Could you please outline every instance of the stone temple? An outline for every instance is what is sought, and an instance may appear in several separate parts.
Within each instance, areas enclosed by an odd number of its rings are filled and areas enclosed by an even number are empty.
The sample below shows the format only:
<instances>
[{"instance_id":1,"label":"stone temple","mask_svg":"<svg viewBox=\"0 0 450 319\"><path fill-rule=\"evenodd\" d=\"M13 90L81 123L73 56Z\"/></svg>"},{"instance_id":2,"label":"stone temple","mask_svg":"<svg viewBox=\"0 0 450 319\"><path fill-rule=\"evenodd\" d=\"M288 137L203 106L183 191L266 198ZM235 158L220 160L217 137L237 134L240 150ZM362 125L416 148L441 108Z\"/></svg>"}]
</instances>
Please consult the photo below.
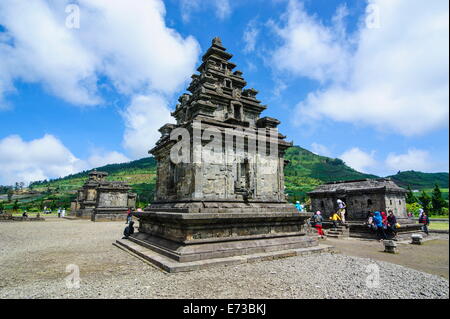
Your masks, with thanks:
<instances>
[{"instance_id":1,"label":"stone temple","mask_svg":"<svg viewBox=\"0 0 450 319\"><path fill-rule=\"evenodd\" d=\"M101 221L126 220L126 213L129 208L134 209L136 201L136 194L130 192L131 188L125 182L109 181L104 180L108 173L95 170L89 173L89 178L80 190L78 190L76 200L71 203L71 211L70 216L75 217L89 219L93 221Z\"/></svg>"},{"instance_id":2,"label":"stone temple","mask_svg":"<svg viewBox=\"0 0 450 319\"><path fill-rule=\"evenodd\" d=\"M349 223L350 232L350 236L361 237L370 237L370 233L364 223L368 218L369 212L382 211L387 212L391 209L401 225L400 232L418 231L420 225L415 224L413 220L409 219L407 215L406 204L406 195L407 191L395 184L395 182L388 178L381 178L379 179L369 179L327 183L319 186L308 194L311 199L311 205L312 211L321 211L325 219L338 210L337 199L343 200L347 204L346 213L346 219Z\"/></svg>"},{"instance_id":3,"label":"stone temple","mask_svg":"<svg viewBox=\"0 0 450 319\"><path fill-rule=\"evenodd\" d=\"M115 244L125 247L168 271L183 271L201 268L211 265L237 263L286 255L296 255L304 251L319 251L326 248L319 244L316 237L307 236L305 223L310 214L298 212L286 199L284 183L284 153L291 145L276 129L280 122L273 118L259 116L266 108L256 97L258 91L252 88L245 89L246 83L240 70L233 71L237 65L230 61L232 55L226 51L219 38L214 38L211 46L203 56L202 61L188 88L189 94L182 94L173 114L177 124L166 124L160 130L162 136L150 152L158 160L155 201L142 212L133 214L139 218L139 231L130 237L129 241L119 240Z\"/></svg>"}]
</instances>

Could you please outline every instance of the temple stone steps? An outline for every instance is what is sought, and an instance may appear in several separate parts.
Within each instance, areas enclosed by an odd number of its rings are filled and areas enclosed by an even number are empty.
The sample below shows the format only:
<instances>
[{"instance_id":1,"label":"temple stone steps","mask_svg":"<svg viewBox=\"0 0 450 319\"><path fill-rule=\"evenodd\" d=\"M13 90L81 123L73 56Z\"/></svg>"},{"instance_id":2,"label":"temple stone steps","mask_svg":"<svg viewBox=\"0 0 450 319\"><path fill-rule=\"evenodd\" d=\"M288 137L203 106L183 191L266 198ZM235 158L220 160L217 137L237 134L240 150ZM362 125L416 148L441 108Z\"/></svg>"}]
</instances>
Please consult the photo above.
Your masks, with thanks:
<instances>
[{"instance_id":1,"label":"temple stone steps","mask_svg":"<svg viewBox=\"0 0 450 319\"><path fill-rule=\"evenodd\" d=\"M347 227L343 226L339 226L336 228L332 228L327 231L326 234L328 237L340 239L347 238L349 237L349 231Z\"/></svg>"},{"instance_id":2,"label":"temple stone steps","mask_svg":"<svg viewBox=\"0 0 450 319\"><path fill-rule=\"evenodd\" d=\"M296 256L304 256L321 253L327 253L334 252L333 246L321 244L313 247L284 250L271 252L250 254L238 256L219 258L188 262L179 262L156 252L150 249L137 244L129 240L122 239L116 241L113 245L128 252L134 256L135 256L170 273L191 271L196 270L203 269L214 266L229 265L234 265L253 262L272 260Z\"/></svg>"}]
</instances>

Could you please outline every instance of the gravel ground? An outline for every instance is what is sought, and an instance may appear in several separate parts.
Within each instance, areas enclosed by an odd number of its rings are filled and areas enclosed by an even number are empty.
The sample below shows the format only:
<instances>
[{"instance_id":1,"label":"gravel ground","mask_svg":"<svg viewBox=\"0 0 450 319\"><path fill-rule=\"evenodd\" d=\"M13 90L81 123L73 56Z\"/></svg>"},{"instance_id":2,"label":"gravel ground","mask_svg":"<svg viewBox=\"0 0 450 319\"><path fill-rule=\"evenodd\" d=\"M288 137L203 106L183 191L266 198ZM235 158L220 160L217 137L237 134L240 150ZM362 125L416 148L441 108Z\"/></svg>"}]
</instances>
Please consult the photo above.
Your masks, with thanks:
<instances>
[{"instance_id":1,"label":"gravel ground","mask_svg":"<svg viewBox=\"0 0 450 319\"><path fill-rule=\"evenodd\" d=\"M120 238L125 225L121 222L93 223L89 221L49 218L44 222L18 222L0 223L0 298L207 298L412 298L449 298L449 282L444 278L397 265L367 258L353 257L340 254L328 254L306 257L298 257L234 266L225 266L187 273L167 274L147 264L112 245L115 239ZM66 287L66 267L69 263L79 266L81 282L79 289ZM367 285L370 267L379 267L379 286L370 288Z\"/></svg>"}]
</instances>

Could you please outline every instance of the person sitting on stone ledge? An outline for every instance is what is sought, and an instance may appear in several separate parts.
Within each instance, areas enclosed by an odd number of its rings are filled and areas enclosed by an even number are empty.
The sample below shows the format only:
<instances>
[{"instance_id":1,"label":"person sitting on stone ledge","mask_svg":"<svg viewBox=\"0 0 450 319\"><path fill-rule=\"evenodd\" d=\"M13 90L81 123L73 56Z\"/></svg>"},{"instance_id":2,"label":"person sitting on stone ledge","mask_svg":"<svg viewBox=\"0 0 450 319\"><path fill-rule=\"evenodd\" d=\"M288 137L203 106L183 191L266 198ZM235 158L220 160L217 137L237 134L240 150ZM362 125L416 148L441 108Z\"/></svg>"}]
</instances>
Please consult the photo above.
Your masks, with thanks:
<instances>
[{"instance_id":1,"label":"person sitting on stone ledge","mask_svg":"<svg viewBox=\"0 0 450 319\"><path fill-rule=\"evenodd\" d=\"M134 233L134 221L131 220L129 223L130 224L126 227L125 227L124 231L124 235L123 239L128 239L128 237Z\"/></svg>"},{"instance_id":2,"label":"person sitting on stone ledge","mask_svg":"<svg viewBox=\"0 0 450 319\"><path fill-rule=\"evenodd\" d=\"M377 234L377 238L381 241L387 239L387 237L383 226L383 220L380 212L378 211L377 210L374 214L373 220L376 227Z\"/></svg>"},{"instance_id":3,"label":"person sitting on stone ledge","mask_svg":"<svg viewBox=\"0 0 450 319\"><path fill-rule=\"evenodd\" d=\"M26 210L25 210L22 215L22 217L27 218L28 218L28 215Z\"/></svg>"},{"instance_id":4,"label":"person sitting on stone ledge","mask_svg":"<svg viewBox=\"0 0 450 319\"><path fill-rule=\"evenodd\" d=\"M126 224L128 224L132 219L132 212L130 207L127 212Z\"/></svg>"},{"instance_id":5,"label":"person sitting on stone ledge","mask_svg":"<svg viewBox=\"0 0 450 319\"><path fill-rule=\"evenodd\" d=\"M303 206L299 203L301 202L297 201L296 202L295 206L299 212L302 212L303 210Z\"/></svg>"},{"instance_id":6,"label":"person sitting on stone ledge","mask_svg":"<svg viewBox=\"0 0 450 319\"><path fill-rule=\"evenodd\" d=\"M397 240L397 235L398 237L397 230L397 222L396 217L393 212L392 210L388 210L389 216L387 217L388 229L391 233L393 236L393 240Z\"/></svg>"},{"instance_id":7,"label":"person sitting on stone ledge","mask_svg":"<svg viewBox=\"0 0 450 319\"><path fill-rule=\"evenodd\" d=\"M338 219L342 224L342 221L340 215L336 212L334 212L330 218L331 221L332 219L333 224L333 228L337 229L337 223Z\"/></svg>"}]
</instances>

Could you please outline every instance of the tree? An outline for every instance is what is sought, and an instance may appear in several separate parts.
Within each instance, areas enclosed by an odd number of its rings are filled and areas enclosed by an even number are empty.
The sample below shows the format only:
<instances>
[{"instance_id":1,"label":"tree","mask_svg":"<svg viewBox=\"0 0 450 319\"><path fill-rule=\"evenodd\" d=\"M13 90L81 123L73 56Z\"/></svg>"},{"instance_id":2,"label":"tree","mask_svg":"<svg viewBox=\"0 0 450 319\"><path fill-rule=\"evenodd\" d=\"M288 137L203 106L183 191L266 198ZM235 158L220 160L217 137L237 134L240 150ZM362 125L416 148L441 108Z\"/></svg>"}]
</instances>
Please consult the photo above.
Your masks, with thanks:
<instances>
[{"instance_id":1,"label":"tree","mask_svg":"<svg viewBox=\"0 0 450 319\"><path fill-rule=\"evenodd\" d=\"M8 202L11 202L13 194L14 194L14 192L12 188L9 188L7 195Z\"/></svg>"},{"instance_id":2,"label":"tree","mask_svg":"<svg viewBox=\"0 0 450 319\"><path fill-rule=\"evenodd\" d=\"M421 196L418 198L424 210L428 212L430 210L431 206L431 197L424 191L422 191Z\"/></svg>"},{"instance_id":3,"label":"tree","mask_svg":"<svg viewBox=\"0 0 450 319\"><path fill-rule=\"evenodd\" d=\"M406 195L406 201L408 204L412 204L417 202L417 199L414 194L410 186L408 186L407 189L408 191Z\"/></svg>"},{"instance_id":4,"label":"tree","mask_svg":"<svg viewBox=\"0 0 450 319\"><path fill-rule=\"evenodd\" d=\"M44 201L42 198L39 203L39 209L42 210L44 209L45 205L44 206Z\"/></svg>"},{"instance_id":5,"label":"tree","mask_svg":"<svg viewBox=\"0 0 450 319\"><path fill-rule=\"evenodd\" d=\"M442 208L446 206L446 204L442 196L439 186L436 184L435 183L435 187L433 190L431 199L432 207L432 211L437 214L439 214L442 212Z\"/></svg>"},{"instance_id":6,"label":"tree","mask_svg":"<svg viewBox=\"0 0 450 319\"><path fill-rule=\"evenodd\" d=\"M407 203L406 206L407 212L409 212L413 213L414 216L418 216L419 212L419 211L422 207L419 203L415 202L416 203L410 203L412 204Z\"/></svg>"},{"instance_id":7,"label":"tree","mask_svg":"<svg viewBox=\"0 0 450 319\"><path fill-rule=\"evenodd\" d=\"M16 199L14 203L12 209L14 210L12 211L17 211L19 208L18 200Z\"/></svg>"}]
</instances>

